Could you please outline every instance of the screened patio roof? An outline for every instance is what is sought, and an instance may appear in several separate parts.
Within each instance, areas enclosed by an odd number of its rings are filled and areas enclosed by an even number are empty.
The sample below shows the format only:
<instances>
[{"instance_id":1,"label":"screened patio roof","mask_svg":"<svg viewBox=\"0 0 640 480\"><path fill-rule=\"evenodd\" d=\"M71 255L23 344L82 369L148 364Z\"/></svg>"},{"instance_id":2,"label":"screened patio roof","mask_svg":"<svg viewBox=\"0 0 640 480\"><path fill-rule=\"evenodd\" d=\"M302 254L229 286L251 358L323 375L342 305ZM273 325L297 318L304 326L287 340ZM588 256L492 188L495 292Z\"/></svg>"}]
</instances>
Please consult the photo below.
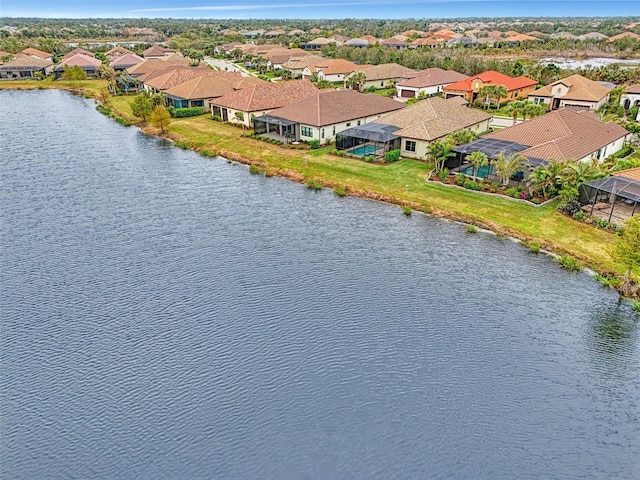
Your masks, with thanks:
<instances>
[{"instance_id":1,"label":"screened patio roof","mask_svg":"<svg viewBox=\"0 0 640 480\"><path fill-rule=\"evenodd\" d=\"M588 182L583 185L612 194L636 202L640 202L640 181L639 181L616 175Z\"/></svg>"},{"instance_id":2,"label":"screened patio roof","mask_svg":"<svg viewBox=\"0 0 640 480\"><path fill-rule=\"evenodd\" d=\"M500 152L504 151L507 156L515 152L520 152L529 148L528 146L513 142L503 140L488 138L480 138L480 139L455 147L452 151L463 154L469 154L476 151L479 151L485 154L488 158L492 159L496 157Z\"/></svg>"},{"instance_id":3,"label":"screened patio roof","mask_svg":"<svg viewBox=\"0 0 640 480\"><path fill-rule=\"evenodd\" d=\"M273 125L288 126L297 124L298 123L284 118L266 114L259 117L254 118L254 122L258 121L266 123Z\"/></svg>"},{"instance_id":4,"label":"screened patio roof","mask_svg":"<svg viewBox=\"0 0 640 480\"><path fill-rule=\"evenodd\" d=\"M400 138L392 133L400 129L397 126L375 123L369 123L349 128L339 133L338 135L348 137L363 139L376 142L385 143Z\"/></svg>"}]
</instances>

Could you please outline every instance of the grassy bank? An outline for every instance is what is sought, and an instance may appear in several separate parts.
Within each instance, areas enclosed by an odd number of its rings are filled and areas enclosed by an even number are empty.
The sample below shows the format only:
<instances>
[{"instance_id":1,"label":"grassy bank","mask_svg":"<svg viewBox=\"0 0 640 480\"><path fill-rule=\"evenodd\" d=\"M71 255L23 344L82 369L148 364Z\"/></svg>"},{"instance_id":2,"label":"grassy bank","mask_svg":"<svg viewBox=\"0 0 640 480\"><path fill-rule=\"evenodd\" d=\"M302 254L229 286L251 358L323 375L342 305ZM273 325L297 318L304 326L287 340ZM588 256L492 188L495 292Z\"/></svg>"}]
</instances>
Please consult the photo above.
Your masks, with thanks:
<instances>
[{"instance_id":1,"label":"grassy bank","mask_svg":"<svg viewBox=\"0 0 640 480\"><path fill-rule=\"evenodd\" d=\"M241 138L243 129L211 120L207 114L199 117L173 119L166 135L204 153L215 153L230 159L259 166L268 175L283 176L299 182L319 182L326 187L344 190L349 194L356 195L410 207L414 210L475 224L502 234L541 244L542 248L559 254L573 256L586 266L600 272L623 272L623 267L614 263L607 251L614 239L613 233L580 222L559 213L554 203L540 207L502 197L494 196L429 182L425 178L432 169L431 165L419 161L406 159L389 165L378 165L328 154L329 149L311 150L292 150L250 138ZM77 88L67 82L57 82L46 80L41 82L1 82L0 86L4 88ZM122 117L134 121L129 104L133 97L115 97L110 100L110 108ZM105 83L96 80L83 82L82 88L94 96ZM143 127L150 135L159 133L150 127Z\"/></svg>"}]
</instances>

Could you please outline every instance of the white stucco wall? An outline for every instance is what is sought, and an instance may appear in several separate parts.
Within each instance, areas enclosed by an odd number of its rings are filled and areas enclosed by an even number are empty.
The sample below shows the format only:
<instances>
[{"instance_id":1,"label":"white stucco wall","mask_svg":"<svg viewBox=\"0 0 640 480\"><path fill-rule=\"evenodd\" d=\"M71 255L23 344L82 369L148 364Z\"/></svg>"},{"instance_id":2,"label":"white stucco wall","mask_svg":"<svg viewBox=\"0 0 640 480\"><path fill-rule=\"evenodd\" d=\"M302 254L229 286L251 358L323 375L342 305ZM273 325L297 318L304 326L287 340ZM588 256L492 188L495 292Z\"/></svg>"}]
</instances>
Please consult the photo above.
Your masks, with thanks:
<instances>
[{"instance_id":1,"label":"white stucco wall","mask_svg":"<svg viewBox=\"0 0 640 480\"><path fill-rule=\"evenodd\" d=\"M401 156L409 158L424 159L428 159L428 149L431 142L424 140L415 139L406 137L401 137ZM468 130L477 133L483 132L489 129L489 124L490 118L477 123L467 128L459 130ZM416 142L416 151L413 152L406 150L406 141L412 141Z\"/></svg>"}]
</instances>

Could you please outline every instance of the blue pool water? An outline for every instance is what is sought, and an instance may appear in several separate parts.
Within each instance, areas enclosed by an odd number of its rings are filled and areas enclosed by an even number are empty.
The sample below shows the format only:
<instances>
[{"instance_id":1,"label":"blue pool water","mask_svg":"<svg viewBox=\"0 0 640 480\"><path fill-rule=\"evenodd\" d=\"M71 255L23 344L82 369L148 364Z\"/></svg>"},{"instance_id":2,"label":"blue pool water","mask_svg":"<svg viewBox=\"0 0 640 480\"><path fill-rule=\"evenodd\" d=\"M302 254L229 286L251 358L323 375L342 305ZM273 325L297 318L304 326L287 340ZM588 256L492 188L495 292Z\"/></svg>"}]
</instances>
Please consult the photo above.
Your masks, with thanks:
<instances>
[{"instance_id":1,"label":"blue pool water","mask_svg":"<svg viewBox=\"0 0 640 480\"><path fill-rule=\"evenodd\" d=\"M493 174L493 165L487 165L479 168L475 176L479 178L485 178L489 175ZM473 166L470 166L460 170L460 173L467 175L473 176L474 172Z\"/></svg>"},{"instance_id":2,"label":"blue pool water","mask_svg":"<svg viewBox=\"0 0 640 480\"><path fill-rule=\"evenodd\" d=\"M374 145L361 145L349 151L350 154L359 156L363 156L367 155L374 154L379 150L382 148Z\"/></svg>"}]
</instances>

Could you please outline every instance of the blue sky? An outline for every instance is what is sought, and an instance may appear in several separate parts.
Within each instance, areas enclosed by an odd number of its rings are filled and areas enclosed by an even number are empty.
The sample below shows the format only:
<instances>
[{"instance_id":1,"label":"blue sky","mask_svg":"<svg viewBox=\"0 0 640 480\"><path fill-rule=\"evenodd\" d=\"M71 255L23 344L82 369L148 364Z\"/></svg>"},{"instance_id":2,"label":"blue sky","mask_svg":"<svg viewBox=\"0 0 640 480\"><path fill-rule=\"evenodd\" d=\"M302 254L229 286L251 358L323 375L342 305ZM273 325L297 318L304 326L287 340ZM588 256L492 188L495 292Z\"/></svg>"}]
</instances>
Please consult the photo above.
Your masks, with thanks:
<instances>
[{"instance_id":1,"label":"blue sky","mask_svg":"<svg viewBox=\"0 0 640 480\"><path fill-rule=\"evenodd\" d=\"M103 18L107 17L124 18L272 18L418 18L536 16L640 16L640 0L617 0L613 1L593 0L538 1L498 0L452 0L446 1L410 0L273 0L268 2L260 0L64 0L0 0L0 16L11 17L74 18Z\"/></svg>"}]
</instances>

